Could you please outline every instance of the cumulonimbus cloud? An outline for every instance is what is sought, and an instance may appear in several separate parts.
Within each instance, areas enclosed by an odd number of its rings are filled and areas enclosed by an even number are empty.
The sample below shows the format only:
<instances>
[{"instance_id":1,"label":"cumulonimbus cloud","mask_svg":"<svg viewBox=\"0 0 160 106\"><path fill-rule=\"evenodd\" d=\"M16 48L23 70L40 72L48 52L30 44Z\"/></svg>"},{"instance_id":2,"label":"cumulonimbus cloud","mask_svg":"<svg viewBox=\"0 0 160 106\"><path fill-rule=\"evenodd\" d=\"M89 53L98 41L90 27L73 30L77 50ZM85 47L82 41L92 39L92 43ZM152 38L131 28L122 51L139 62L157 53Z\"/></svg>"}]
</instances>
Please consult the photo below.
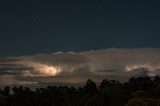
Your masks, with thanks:
<instances>
[{"instance_id":1,"label":"cumulonimbus cloud","mask_svg":"<svg viewBox=\"0 0 160 106\"><path fill-rule=\"evenodd\" d=\"M45 54L45 53L35 55L27 56L12 57L8 57L1 59L0 60L0 76L10 75L15 76L20 76L18 77L20 78L15 80L22 80L31 82L44 83L55 83L59 82L66 83L80 83L87 79L88 78L92 78L97 81L100 81L104 79L102 78L114 79L122 81L124 81L133 76L140 76L147 75L151 76L158 75L160 74L160 49L158 48L143 48L131 49L127 49L119 48L121 49L113 48L109 48L111 49L97 50L90 51L74 52L67 52L49 53ZM1 80L0 83L2 82Z\"/></svg>"}]
</instances>

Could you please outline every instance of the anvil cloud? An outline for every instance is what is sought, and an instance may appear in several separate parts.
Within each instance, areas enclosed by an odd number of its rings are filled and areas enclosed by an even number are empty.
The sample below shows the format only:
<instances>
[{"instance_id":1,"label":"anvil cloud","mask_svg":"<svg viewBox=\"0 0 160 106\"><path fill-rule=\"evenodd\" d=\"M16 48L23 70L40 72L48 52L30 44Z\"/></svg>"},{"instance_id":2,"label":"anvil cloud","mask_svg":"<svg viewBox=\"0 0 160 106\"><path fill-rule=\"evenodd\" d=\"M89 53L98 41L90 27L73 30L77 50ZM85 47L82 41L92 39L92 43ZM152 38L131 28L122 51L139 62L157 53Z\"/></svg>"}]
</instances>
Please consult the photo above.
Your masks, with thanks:
<instances>
[{"instance_id":1,"label":"anvil cloud","mask_svg":"<svg viewBox=\"0 0 160 106\"><path fill-rule=\"evenodd\" d=\"M99 82L106 78L111 79L115 79L121 81L125 81L129 78L133 76L143 76L147 75L151 76L160 75L160 49L156 48L139 48L135 49L111 48L110 49L98 50L89 51L75 52L69 52L47 53L48 54L43 53L29 56L10 57L2 58L0 60L0 85L15 85L38 84L80 84L84 83L87 79L91 78L97 82Z\"/></svg>"}]
</instances>

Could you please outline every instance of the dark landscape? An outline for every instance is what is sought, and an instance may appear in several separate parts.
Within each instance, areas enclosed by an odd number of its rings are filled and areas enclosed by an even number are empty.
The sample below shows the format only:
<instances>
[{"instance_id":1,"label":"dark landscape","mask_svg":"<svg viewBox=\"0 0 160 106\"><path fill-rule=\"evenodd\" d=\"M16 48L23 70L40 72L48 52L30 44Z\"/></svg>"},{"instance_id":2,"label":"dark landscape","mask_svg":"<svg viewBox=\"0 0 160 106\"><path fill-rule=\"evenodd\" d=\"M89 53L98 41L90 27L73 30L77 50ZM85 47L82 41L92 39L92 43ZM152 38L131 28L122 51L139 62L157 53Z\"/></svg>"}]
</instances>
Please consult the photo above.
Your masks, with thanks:
<instances>
[{"instance_id":1,"label":"dark landscape","mask_svg":"<svg viewBox=\"0 0 160 106\"><path fill-rule=\"evenodd\" d=\"M108 79L103 80L99 87L97 87L95 82L90 79L87 80L86 84L82 87L74 88L76 87L60 86L49 86L45 88L37 88L34 90L29 89L31 88L21 86L17 87L10 88L9 86L6 86L2 89L0 89L0 106L159 106L160 104L160 78L159 76L155 76L152 81L150 77L146 76L147 77L130 78L128 82L124 83L120 83L119 81L113 80L106 80Z\"/></svg>"}]
</instances>

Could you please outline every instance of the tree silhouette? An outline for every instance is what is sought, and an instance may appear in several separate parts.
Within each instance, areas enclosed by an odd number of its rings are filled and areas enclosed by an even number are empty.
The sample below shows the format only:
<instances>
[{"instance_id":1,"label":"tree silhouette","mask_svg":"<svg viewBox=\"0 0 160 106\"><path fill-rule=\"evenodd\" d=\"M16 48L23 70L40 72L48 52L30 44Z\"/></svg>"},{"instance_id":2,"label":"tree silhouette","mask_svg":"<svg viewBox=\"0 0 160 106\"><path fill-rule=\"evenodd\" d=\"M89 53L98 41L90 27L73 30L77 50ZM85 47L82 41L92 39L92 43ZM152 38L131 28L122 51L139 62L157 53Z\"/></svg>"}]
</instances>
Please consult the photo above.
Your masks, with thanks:
<instances>
[{"instance_id":1,"label":"tree silhouette","mask_svg":"<svg viewBox=\"0 0 160 106\"><path fill-rule=\"evenodd\" d=\"M85 92L89 94L97 94L98 93L98 89L95 82L94 82L90 79L88 79L85 86L84 87Z\"/></svg>"},{"instance_id":2,"label":"tree silhouette","mask_svg":"<svg viewBox=\"0 0 160 106\"><path fill-rule=\"evenodd\" d=\"M10 87L9 86L5 86L4 88L3 95L5 96L9 96L10 94Z\"/></svg>"},{"instance_id":3,"label":"tree silhouette","mask_svg":"<svg viewBox=\"0 0 160 106\"><path fill-rule=\"evenodd\" d=\"M156 76L152 81L150 77L148 77L130 78L128 82L124 83L120 83L119 81L113 80L106 80L108 79L103 80L98 88L97 87L95 82L90 79L89 79L83 87L77 87L79 88L64 86L49 86L45 88L37 88L34 90L29 89L31 88L21 86L17 87L13 87L12 89L8 86L7 86L2 89L0 89L0 106L125 106L158 106L160 102L160 77Z\"/></svg>"}]
</instances>

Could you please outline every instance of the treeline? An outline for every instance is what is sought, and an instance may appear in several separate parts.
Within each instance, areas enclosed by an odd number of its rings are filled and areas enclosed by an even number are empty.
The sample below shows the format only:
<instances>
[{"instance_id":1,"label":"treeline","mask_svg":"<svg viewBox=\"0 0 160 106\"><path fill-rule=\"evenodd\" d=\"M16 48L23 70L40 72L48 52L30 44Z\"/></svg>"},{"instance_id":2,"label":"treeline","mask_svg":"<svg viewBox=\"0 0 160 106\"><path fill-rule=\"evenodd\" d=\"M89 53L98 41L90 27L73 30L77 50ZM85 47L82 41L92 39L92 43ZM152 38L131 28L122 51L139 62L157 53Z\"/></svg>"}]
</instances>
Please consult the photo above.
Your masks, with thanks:
<instances>
[{"instance_id":1,"label":"treeline","mask_svg":"<svg viewBox=\"0 0 160 106\"><path fill-rule=\"evenodd\" d=\"M130 78L128 82L124 83L120 83L119 81L113 80L106 80L108 79L103 80L99 87L97 87L95 82L94 82L90 79L86 82L85 86L77 88L73 87L62 86L56 87L58 86L49 86L46 88L38 88L34 90L29 89L31 88L19 86L21 87L15 87L11 88L7 86L2 89L0 89L0 106L160 106L160 77L157 76L152 79L149 77Z\"/></svg>"}]
</instances>

